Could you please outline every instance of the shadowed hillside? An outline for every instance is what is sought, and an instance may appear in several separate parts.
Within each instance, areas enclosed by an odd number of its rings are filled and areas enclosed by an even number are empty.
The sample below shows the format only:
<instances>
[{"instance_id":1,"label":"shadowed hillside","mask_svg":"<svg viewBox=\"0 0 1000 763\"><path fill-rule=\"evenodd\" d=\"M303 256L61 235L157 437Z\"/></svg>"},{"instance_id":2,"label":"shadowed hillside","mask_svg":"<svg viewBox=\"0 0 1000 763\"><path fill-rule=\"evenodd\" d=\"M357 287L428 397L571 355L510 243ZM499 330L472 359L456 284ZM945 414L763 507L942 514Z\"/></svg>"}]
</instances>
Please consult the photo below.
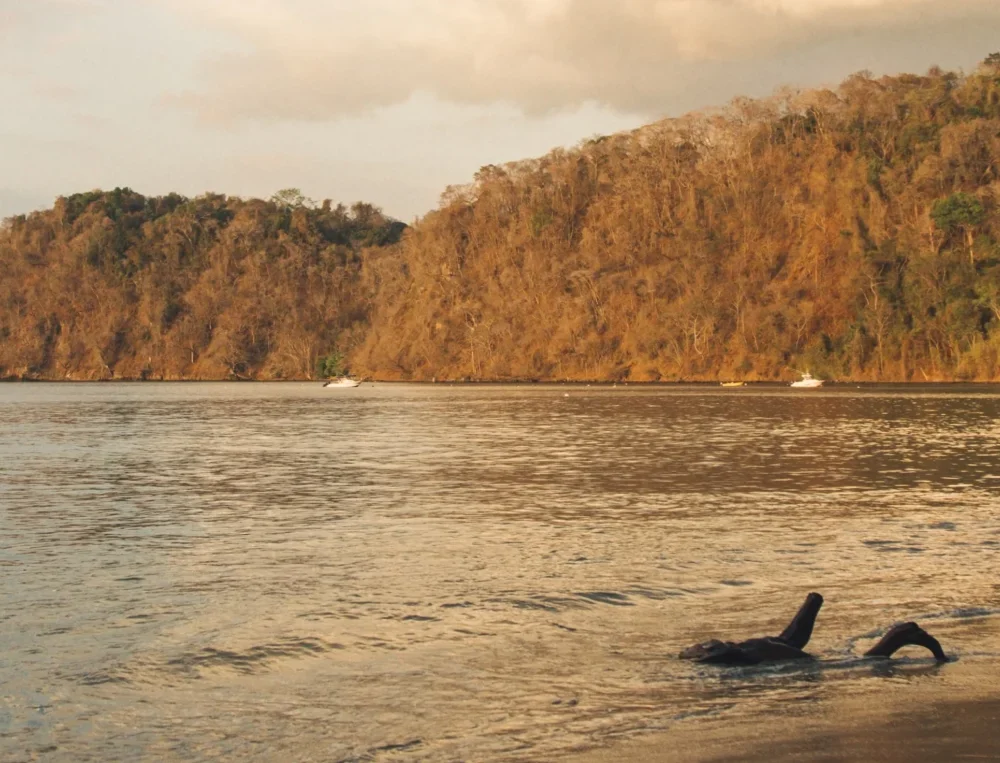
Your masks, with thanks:
<instances>
[{"instance_id":1,"label":"shadowed hillside","mask_svg":"<svg viewBox=\"0 0 1000 763\"><path fill-rule=\"evenodd\" d=\"M1000 67L992 56L977 73L966 77L934 70L926 76L851 77L839 89L785 94L765 101L739 100L723 111L663 122L632 133L601 138L538 160L482 169L468 188L455 189L403 241L399 276L380 290L371 332L354 358L356 368L392 378L687 379L787 379L807 369L828 378L868 380L1000 379Z\"/></svg>"},{"instance_id":2,"label":"shadowed hillside","mask_svg":"<svg viewBox=\"0 0 1000 763\"><path fill-rule=\"evenodd\" d=\"M391 379L586 379L645 380L788 379L805 369L827 378L866 380L1000 380L1000 54L966 77L933 69L925 76L851 77L837 89L787 93L596 140L531 161L482 168L471 185L447 191L440 206L409 231L368 205L316 207L290 191L264 203L216 196L145 198L126 189L60 198L53 210L7 220L0 237L0 376L63 378L303 378L340 372L346 359L355 374Z\"/></svg>"},{"instance_id":3,"label":"shadowed hillside","mask_svg":"<svg viewBox=\"0 0 1000 763\"><path fill-rule=\"evenodd\" d=\"M126 188L58 198L54 210L8 219L0 236L0 376L89 379L114 378L303 378L340 371L343 350L353 347L367 327L372 291L366 283L364 262L374 248L397 242L405 226L366 204L315 207L295 191L280 192L269 202L209 195L189 200L177 195L149 199Z\"/></svg>"}]
</instances>

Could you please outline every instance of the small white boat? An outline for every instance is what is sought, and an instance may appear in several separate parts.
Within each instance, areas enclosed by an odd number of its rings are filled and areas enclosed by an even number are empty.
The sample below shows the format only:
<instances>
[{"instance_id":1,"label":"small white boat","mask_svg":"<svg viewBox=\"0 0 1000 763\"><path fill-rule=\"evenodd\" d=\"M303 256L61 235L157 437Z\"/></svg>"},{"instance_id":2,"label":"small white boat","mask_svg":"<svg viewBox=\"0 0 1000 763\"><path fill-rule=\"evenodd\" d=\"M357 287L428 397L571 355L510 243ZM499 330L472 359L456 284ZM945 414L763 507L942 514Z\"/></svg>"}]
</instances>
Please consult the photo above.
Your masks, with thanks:
<instances>
[{"instance_id":1,"label":"small white boat","mask_svg":"<svg viewBox=\"0 0 1000 763\"><path fill-rule=\"evenodd\" d=\"M359 386L360 382L348 377L342 377L330 380L323 384L323 388L351 388Z\"/></svg>"},{"instance_id":2,"label":"small white boat","mask_svg":"<svg viewBox=\"0 0 1000 763\"><path fill-rule=\"evenodd\" d=\"M824 383L824 380L813 378L810 373L807 372L802 374L802 378L798 381L792 382L790 386L794 388L815 388L822 387Z\"/></svg>"},{"instance_id":3,"label":"small white boat","mask_svg":"<svg viewBox=\"0 0 1000 763\"><path fill-rule=\"evenodd\" d=\"M732 381L730 382L721 382L721 387L741 387L745 386L745 382L737 381Z\"/></svg>"}]
</instances>

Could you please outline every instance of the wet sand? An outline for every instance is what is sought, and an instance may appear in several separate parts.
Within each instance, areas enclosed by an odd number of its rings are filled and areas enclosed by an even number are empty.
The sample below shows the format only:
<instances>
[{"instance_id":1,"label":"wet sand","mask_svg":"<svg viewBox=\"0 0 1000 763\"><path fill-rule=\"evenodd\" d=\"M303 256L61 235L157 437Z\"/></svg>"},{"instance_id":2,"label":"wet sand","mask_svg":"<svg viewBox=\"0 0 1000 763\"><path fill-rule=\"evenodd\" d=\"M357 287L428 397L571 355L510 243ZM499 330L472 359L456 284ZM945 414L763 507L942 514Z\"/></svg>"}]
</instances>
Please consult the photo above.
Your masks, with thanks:
<instances>
[{"instance_id":1,"label":"wet sand","mask_svg":"<svg viewBox=\"0 0 1000 763\"><path fill-rule=\"evenodd\" d=\"M977 661L966 665L958 663L944 667L955 674L945 681L913 679L885 686L862 696L811 705L790 706L780 713L762 713L749 706L726 716L681 722L661 733L642 736L600 749L582 751L569 759L577 763L607 763L624 760L642 763L684 761L702 763L786 761L874 761L893 763L921 761L1000 760L1000 669Z\"/></svg>"}]
</instances>

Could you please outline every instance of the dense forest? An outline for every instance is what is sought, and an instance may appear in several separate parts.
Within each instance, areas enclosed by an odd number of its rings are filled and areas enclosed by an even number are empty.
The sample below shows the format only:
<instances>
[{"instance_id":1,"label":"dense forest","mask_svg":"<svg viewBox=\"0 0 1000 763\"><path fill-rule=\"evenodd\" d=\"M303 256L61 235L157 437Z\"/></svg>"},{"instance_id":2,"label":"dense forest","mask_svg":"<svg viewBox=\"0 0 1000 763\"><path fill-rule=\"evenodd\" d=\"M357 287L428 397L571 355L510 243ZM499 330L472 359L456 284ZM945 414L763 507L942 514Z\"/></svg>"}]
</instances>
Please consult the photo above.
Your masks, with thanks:
<instances>
[{"instance_id":1,"label":"dense forest","mask_svg":"<svg viewBox=\"0 0 1000 763\"><path fill-rule=\"evenodd\" d=\"M344 367L344 350L356 346L367 329L374 292L364 265L380 249L397 243L405 227L370 205L316 205L291 188L268 201L248 201L211 194L190 200L178 195L147 198L126 188L59 198L52 210L7 220L0 237L0 377L96 379L119 378L188 379L299 378L338 374Z\"/></svg>"},{"instance_id":2,"label":"dense forest","mask_svg":"<svg viewBox=\"0 0 1000 763\"><path fill-rule=\"evenodd\" d=\"M967 76L943 71L878 78L859 72L834 90L792 91L593 140L534 160L483 168L468 186L448 189L439 208L408 229L368 205L318 206L289 191L265 203L214 196L145 198L124 189L60 198L52 210L7 220L0 236L0 376L60 378L301 378L338 372L345 364L357 375L387 379L696 380L793 378L800 370L840 380L1000 380L1000 54Z\"/></svg>"}]
</instances>

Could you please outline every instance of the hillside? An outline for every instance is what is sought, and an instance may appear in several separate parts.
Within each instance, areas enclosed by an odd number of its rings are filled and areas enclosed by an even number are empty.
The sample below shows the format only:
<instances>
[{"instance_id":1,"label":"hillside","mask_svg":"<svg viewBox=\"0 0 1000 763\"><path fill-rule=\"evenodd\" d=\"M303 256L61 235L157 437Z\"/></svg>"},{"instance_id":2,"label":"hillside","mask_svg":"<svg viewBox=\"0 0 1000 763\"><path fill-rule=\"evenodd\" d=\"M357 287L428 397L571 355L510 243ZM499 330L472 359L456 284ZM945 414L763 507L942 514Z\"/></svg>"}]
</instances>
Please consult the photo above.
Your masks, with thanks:
<instances>
[{"instance_id":1,"label":"hillside","mask_svg":"<svg viewBox=\"0 0 1000 763\"><path fill-rule=\"evenodd\" d=\"M401 262L409 274L381 289L369 335L352 360L360 371L395 378L498 378L675 380L788 379L806 368L827 378L865 380L1000 380L1000 56L993 56L974 74L964 77L932 69L926 76L850 77L839 89L785 94L765 101L739 100L723 111L659 123L632 133L599 139L532 161L482 169L470 187L452 190L440 210L426 217L402 242Z\"/></svg>"},{"instance_id":2,"label":"hillside","mask_svg":"<svg viewBox=\"0 0 1000 763\"><path fill-rule=\"evenodd\" d=\"M1000 56L993 56L967 76L941 71L876 79L859 73L834 90L790 92L595 140L533 160L483 168L468 187L448 189L440 207L407 231L368 205L315 207L289 194L266 203L215 196L146 198L125 190L60 198L53 210L8 220L0 235L0 375L57 378L306 378L335 369L342 355L356 374L385 379L695 380L792 378L799 370L841 380L1000 380Z\"/></svg>"},{"instance_id":3,"label":"hillside","mask_svg":"<svg viewBox=\"0 0 1000 763\"><path fill-rule=\"evenodd\" d=\"M0 238L0 377L94 379L119 378L214 379L239 378L305 378L341 370L343 350L354 346L366 331L373 292L364 264L372 251L397 242L405 226L382 215L377 208L359 202L349 210L326 201L319 208L292 190L280 193L268 202L209 195L190 200L177 195L149 198L126 189L61 197L51 210L8 220Z\"/></svg>"}]
</instances>

